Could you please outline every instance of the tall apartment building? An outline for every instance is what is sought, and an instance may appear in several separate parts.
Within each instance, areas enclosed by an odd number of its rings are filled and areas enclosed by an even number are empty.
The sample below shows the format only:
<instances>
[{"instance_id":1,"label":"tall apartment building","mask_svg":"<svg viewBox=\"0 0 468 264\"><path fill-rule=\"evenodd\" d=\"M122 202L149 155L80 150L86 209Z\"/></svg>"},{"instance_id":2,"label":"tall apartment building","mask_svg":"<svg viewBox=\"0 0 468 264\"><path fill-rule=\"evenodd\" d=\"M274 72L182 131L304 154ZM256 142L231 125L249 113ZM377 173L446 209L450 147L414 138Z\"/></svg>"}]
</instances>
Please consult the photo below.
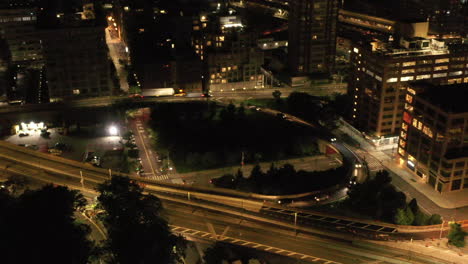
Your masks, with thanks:
<instances>
[{"instance_id":1,"label":"tall apartment building","mask_svg":"<svg viewBox=\"0 0 468 264\"><path fill-rule=\"evenodd\" d=\"M333 70L334 66L336 47L336 31L338 11L337 4L337 0L290 0L289 5L290 9L289 14L289 38L288 47L289 65L291 73L295 76L302 76L317 72L329 72Z\"/></svg>"},{"instance_id":2,"label":"tall apartment building","mask_svg":"<svg viewBox=\"0 0 468 264\"><path fill-rule=\"evenodd\" d=\"M31 66L38 68L42 67L43 61L42 48L39 36L38 36L36 28L36 20L37 18L35 9L30 8L28 9L0 9L0 37L5 39L8 46L10 56L13 64L29 67Z\"/></svg>"},{"instance_id":3,"label":"tall apartment building","mask_svg":"<svg viewBox=\"0 0 468 264\"><path fill-rule=\"evenodd\" d=\"M53 28L41 31L41 36L44 48L44 53L50 101L54 101L66 98L79 97L107 96L113 94L114 85L112 79L111 66L107 51L104 28L100 26L88 25L90 26L81 25L77 26L64 26L57 28Z\"/></svg>"},{"instance_id":4,"label":"tall apartment building","mask_svg":"<svg viewBox=\"0 0 468 264\"><path fill-rule=\"evenodd\" d=\"M405 97L405 109L402 120L402 128L399 139L398 153L401 165L408 167L412 172L439 192L449 192L468 188L468 106L465 101L468 93L468 83L438 86L427 83L414 83L409 85Z\"/></svg>"},{"instance_id":5,"label":"tall apartment building","mask_svg":"<svg viewBox=\"0 0 468 264\"><path fill-rule=\"evenodd\" d=\"M353 108L349 117L356 127L377 137L398 135L400 128L400 123L403 112L405 95L405 84L412 81L423 80L438 84L450 84L468 82L468 45L461 40L445 40L427 39L419 37L401 38L398 43L379 41L363 41L359 44L354 43L351 50L350 59L352 68L348 85L348 93L353 99Z\"/></svg>"},{"instance_id":6,"label":"tall apartment building","mask_svg":"<svg viewBox=\"0 0 468 264\"><path fill-rule=\"evenodd\" d=\"M214 91L260 88L264 88L264 76L261 70L264 60L264 54L258 47L256 33L244 28L240 17L236 16L226 16L215 14L213 15L203 14L194 21L193 27L194 31L193 45L196 52L202 60L204 65L204 70L205 90Z\"/></svg>"}]
</instances>

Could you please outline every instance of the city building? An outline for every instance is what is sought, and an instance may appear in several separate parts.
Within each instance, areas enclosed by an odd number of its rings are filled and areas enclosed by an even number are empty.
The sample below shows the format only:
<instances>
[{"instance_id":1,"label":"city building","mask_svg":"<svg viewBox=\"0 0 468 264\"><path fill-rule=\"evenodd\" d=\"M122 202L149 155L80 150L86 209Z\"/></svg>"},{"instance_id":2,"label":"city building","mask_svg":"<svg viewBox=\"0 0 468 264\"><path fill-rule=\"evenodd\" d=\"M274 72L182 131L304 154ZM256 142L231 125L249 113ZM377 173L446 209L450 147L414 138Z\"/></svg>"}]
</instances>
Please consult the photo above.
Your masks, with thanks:
<instances>
[{"instance_id":1,"label":"city building","mask_svg":"<svg viewBox=\"0 0 468 264\"><path fill-rule=\"evenodd\" d=\"M373 38L369 41L363 40L354 42L350 53L351 71L348 83L348 93L354 100L349 118L356 127L374 137L376 144L395 143L401 126L400 121L403 113L405 93L405 84L411 81L424 80L438 84L450 84L468 82L468 46L463 39L428 39L424 37L426 30L418 31L419 25L423 29L428 27L419 24L414 27L413 34L400 37L398 41L380 41Z\"/></svg>"},{"instance_id":2,"label":"city building","mask_svg":"<svg viewBox=\"0 0 468 264\"><path fill-rule=\"evenodd\" d=\"M43 65L43 61L42 46L36 28L37 13L35 9L0 9L0 37L5 39L7 44L12 63L18 65L25 67L30 67L41 68Z\"/></svg>"},{"instance_id":3,"label":"city building","mask_svg":"<svg viewBox=\"0 0 468 264\"><path fill-rule=\"evenodd\" d=\"M334 68L336 45L336 32L338 11L337 0L289 0L289 37L288 46L289 68L293 76L305 76L314 73L330 73Z\"/></svg>"},{"instance_id":4,"label":"city building","mask_svg":"<svg viewBox=\"0 0 468 264\"><path fill-rule=\"evenodd\" d=\"M468 84L436 85L425 82L416 82L408 85L405 97L405 110L403 114L398 147L398 152L400 164L408 168L423 181L427 183L439 192L449 192L468 188L468 106L465 101L468 93Z\"/></svg>"},{"instance_id":5,"label":"city building","mask_svg":"<svg viewBox=\"0 0 468 264\"><path fill-rule=\"evenodd\" d=\"M258 48L257 39L257 33L246 28L239 16L226 14L214 13L211 14L203 13L193 21L194 38L193 39L193 46L203 62L205 91L218 91L243 89L264 88L264 75L262 74L261 67L264 62L264 53Z\"/></svg>"},{"instance_id":6,"label":"city building","mask_svg":"<svg viewBox=\"0 0 468 264\"><path fill-rule=\"evenodd\" d=\"M88 25L90 26L81 25L73 27L64 26L57 28L45 29L41 31L41 36L44 48L44 53L50 101L54 101L74 97L84 97L107 96L114 94L114 87L111 70L111 63L108 57L105 36L104 28L100 26Z\"/></svg>"}]
</instances>

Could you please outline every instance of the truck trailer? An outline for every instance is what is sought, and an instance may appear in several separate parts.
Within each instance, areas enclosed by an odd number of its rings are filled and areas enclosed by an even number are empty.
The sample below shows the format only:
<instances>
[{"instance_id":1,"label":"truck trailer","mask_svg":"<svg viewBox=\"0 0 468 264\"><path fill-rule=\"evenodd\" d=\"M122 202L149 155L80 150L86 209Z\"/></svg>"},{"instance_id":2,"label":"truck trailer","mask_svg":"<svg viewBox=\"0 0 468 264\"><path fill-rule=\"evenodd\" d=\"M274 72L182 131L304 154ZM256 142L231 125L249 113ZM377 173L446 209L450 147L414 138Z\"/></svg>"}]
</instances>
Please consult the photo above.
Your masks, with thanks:
<instances>
[{"instance_id":1,"label":"truck trailer","mask_svg":"<svg viewBox=\"0 0 468 264\"><path fill-rule=\"evenodd\" d=\"M168 96L172 96L175 94L175 90L172 88L157 88L155 89L142 89L142 91L141 95L144 97L153 97Z\"/></svg>"}]
</instances>

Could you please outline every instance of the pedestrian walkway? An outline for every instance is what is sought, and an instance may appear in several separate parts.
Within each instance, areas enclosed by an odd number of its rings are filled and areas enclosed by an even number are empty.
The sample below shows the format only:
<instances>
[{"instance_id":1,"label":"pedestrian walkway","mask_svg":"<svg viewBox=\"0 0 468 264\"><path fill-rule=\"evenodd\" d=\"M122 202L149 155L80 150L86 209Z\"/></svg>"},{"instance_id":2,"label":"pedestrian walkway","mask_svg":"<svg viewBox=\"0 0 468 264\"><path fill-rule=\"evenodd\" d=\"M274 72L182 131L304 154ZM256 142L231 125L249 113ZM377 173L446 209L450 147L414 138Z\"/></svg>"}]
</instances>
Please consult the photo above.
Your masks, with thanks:
<instances>
[{"instance_id":1,"label":"pedestrian walkway","mask_svg":"<svg viewBox=\"0 0 468 264\"><path fill-rule=\"evenodd\" d=\"M157 180L160 181L169 179L169 176L166 174L160 175L156 175L156 176L151 173L142 173L142 175L141 176L147 179Z\"/></svg>"},{"instance_id":2,"label":"pedestrian walkway","mask_svg":"<svg viewBox=\"0 0 468 264\"><path fill-rule=\"evenodd\" d=\"M384 246L407 250L407 254L408 260L411 260L413 254L422 254L428 256L433 256L439 259L447 261L447 263L461 264L468 263L468 248L457 248L448 244L447 238L434 238L434 239L402 241L393 242L385 241L386 242L379 241L372 241L372 243L376 243L380 244Z\"/></svg>"},{"instance_id":3,"label":"pedestrian walkway","mask_svg":"<svg viewBox=\"0 0 468 264\"><path fill-rule=\"evenodd\" d=\"M368 163L369 169L371 171L375 171L384 168L396 174L408 184L414 187L419 192L440 207L448 209L458 208L468 206L468 189L465 189L458 191L446 193L440 193L435 190L429 185L423 182L421 178L413 174L409 170L397 163L394 156L379 150L367 141L360 132L345 122L340 122L342 123L337 130L338 132L347 134L360 144L359 148L355 148L352 150Z\"/></svg>"}]
</instances>

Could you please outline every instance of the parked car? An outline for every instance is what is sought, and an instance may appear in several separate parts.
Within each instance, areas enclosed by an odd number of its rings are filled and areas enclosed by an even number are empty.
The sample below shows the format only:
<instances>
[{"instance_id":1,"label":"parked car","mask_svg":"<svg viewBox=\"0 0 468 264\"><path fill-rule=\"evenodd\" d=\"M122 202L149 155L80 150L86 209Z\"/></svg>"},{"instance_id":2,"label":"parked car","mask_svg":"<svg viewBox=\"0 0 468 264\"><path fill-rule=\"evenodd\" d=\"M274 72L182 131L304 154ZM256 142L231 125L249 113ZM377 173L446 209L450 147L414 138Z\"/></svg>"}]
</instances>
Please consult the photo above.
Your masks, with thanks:
<instances>
[{"instance_id":1,"label":"parked car","mask_svg":"<svg viewBox=\"0 0 468 264\"><path fill-rule=\"evenodd\" d=\"M55 144L55 148L61 150L61 151L65 151L70 150L71 147L68 145L64 143L58 142Z\"/></svg>"},{"instance_id":2,"label":"parked car","mask_svg":"<svg viewBox=\"0 0 468 264\"><path fill-rule=\"evenodd\" d=\"M91 160L90 162L93 166L100 167L101 165L101 158L98 156L94 156Z\"/></svg>"},{"instance_id":3,"label":"parked car","mask_svg":"<svg viewBox=\"0 0 468 264\"><path fill-rule=\"evenodd\" d=\"M29 133L24 131L19 131L18 135L20 136L18 137L24 137L29 136Z\"/></svg>"},{"instance_id":4,"label":"parked car","mask_svg":"<svg viewBox=\"0 0 468 264\"><path fill-rule=\"evenodd\" d=\"M60 156L62 153L62 151L54 148L52 148L48 150L49 153L56 156Z\"/></svg>"}]
</instances>

